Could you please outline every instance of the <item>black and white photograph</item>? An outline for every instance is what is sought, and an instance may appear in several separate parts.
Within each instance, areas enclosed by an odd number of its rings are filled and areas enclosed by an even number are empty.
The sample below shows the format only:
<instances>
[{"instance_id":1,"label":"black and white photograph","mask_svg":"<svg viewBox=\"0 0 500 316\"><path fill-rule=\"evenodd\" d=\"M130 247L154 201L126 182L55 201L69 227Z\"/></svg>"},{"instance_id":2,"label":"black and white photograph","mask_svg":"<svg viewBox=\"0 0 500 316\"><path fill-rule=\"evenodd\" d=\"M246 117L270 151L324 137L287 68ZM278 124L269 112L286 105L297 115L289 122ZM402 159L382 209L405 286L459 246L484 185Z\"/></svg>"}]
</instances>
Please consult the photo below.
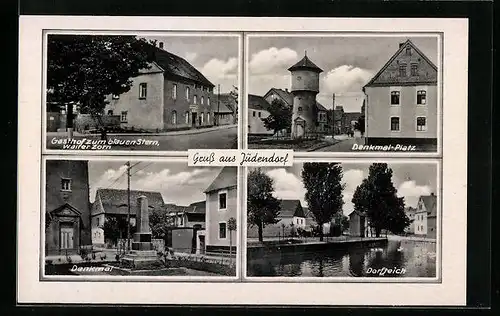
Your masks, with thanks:
<instances>
[{"instance_id":1,"label":"black and white photograph","mask_svg":"<svg viewBox=\"0 0 500 316\"><path fill-rule=\"evenodd\" d=\"M98 160L75 160L47 159L46 163L45 208L45 227L44 260L46 276L74 275L157 276L236 276L237 228L238 209L237 196L237 169L233 167L212 167L198 168L188 167L185 162Z\"/></svg>"},{"instance_id":2,"label":"black and white photograph","mask_svg":"<svg viewBox=\"0 0 500 316\"><path fill-rule=\"evenodd\" d=\"M344 162L340 163L320 162L295 163L293 167L279 168L249 168L248 174L247 211L247 277L308 277L365 278L377 277L392 278L437 278L437 261L439 229L440 199L437 162L409 162L402 163L390 162Z\"/></svg>"},{"instance_id":3,"label":"black and white photograph","mask_svg":"<svg viewBox=\"0 0 500 316\"><path fill-rule=\"evenodd\" d=\"M249 149L291 149L304 152L437 152L440 127L438 56L438 35L418 36L414 34L406 36L396 34L388 36L345 35L325 36L303 34L294 36L278 36L249 35L247 40L246 64L248 101L247 120L247 141Z\"/></svg>"},{"instance_id":4,"label":"black and white photograph","mask_svg":"<svg viewBox=\"0 0 500 316\"><path fill-rule=\"evenodd\" d=\"M238 119L239 37L235 35L211 35L207 34L189 35L105 35L83 34L47 34L46 39L46 149L89 151L185 151L189 149L238 149Z\"/></svg>"}]
</instances>

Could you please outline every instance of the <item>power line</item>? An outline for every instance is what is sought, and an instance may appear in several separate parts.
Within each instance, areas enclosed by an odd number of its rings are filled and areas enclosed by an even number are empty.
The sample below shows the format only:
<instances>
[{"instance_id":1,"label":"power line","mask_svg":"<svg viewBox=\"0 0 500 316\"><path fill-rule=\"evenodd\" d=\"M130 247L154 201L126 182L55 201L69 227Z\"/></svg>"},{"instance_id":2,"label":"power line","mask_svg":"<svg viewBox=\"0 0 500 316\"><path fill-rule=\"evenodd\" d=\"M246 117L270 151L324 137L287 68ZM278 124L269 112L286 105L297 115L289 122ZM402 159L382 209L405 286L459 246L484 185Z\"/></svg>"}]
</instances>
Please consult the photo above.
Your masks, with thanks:
<instances>
[{"instance_id":1,"label":"power line","mask_svg":"<svg viewBox=\"0 0 500 316\"><path fill-rule=\"evenodd\" d=\"M106 189L108 189L112 187L121 177L125 175L125 172L128 170L123 170L125 171L122 171L120 175L116 178L115 179L112 183L105 188ZM124 165L126 165L125 163Z\"/></svg>"},{"instance_id":2,"label":"power line","mask_svg":"<svg viewBox=\"0 0 500 316\"><path fill-rule=\"evenodd\" d=\"M143 170L148 167L152 164L154 163L152 162L149 163L140 169L139 169L130 175L131 176L132 176L142 170Z\"/></svg>"}]
</instances>

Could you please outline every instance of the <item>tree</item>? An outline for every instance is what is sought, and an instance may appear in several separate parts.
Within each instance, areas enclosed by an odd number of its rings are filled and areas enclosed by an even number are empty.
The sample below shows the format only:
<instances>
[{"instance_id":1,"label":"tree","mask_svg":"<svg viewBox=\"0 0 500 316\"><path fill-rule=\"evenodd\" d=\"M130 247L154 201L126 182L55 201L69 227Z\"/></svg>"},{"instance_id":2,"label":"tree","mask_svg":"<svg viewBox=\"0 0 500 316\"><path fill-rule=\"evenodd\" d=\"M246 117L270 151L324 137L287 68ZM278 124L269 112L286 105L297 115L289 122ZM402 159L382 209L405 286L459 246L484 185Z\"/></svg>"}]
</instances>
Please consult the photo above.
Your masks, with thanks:
<instances>
[{"instance_id":1,"label":"tree","mask_svg":"<svg viewBox=\"0 0 500 316\"><path fill-rule=\"evenodd\" d=\"M247 205L248 211L248 223L252 226L258 226L258 233L259 241L263 242L263 228L269 224L274 224L279 221L278 216L281 209L280 201L271 194L274 193L273 180L259 168L249 172L247 181L248 189Z\"/></svg>"},{"instance_id":2,"label":"tree","mask_svg":"<svg viewBox=\"0 0 500 316\"><path fill-rule=\"evenodd\" d=\"M155 209L150 212L149 217L149 223L151 230L152 238L157 239L161 239L166 240L169 228L173 226L173 218L169 216L164 210Z\"/></svg>"},{"instance_id":3,"label":"tree","mask_svg":"<svg viewBox=\"0 0 500 316\"><path fill-rule=\"evenodd\" d=\"M342 192L345 186L341 183L343 173L342 168L339 163L304 163L302 173L302 179L306 190L305 199L317 224L322 228L324 223L329 223L336 214L342 212L343 200L343 196ZM320 231L320 241L323 241L323 228Z\"/></svg>"},{"instance_id":4,"label":"tree","mask_svg":"<svg viewBox=\"0 0 500 316\"><path fill-rule=\"evenodd\" d=\"M68 105L67 127L71 130L73 126L72 119L72 111L73 105L79 106L80 112L90 114L95 118L97 123L102 125L101 117L106 104L106 97L110 95L118 95L129 91L132 85L132 78L138 76L141 69L149 69L154 56L153 42L149 42L144 39L139 39L135 36L73 35L48 35L47 55L47 102Z\"/></svg>"},{"instance_id":5,"label":"tree","mask_svg":"<svg viewBox=\"0 0 500 316\"><path fill-rule=\"evenodd\" d=\"M370 221L370 225L375 231L376 237L380 237L381 229L389 230L395 233L399 233L403 231L405 227L409 225L410 221L404 211L404 199L397 196L397 191L394 186L392 180L393 171L388 167L386 163L375 163L370 166L368 176L357 188L353 196L352 201L354 205L354 209L367 215Z\"/></svg>"},{"instance_id":6,"label":"tree","mask_svg":"<svg viewBox=\"0 0 500 316\"><path fill-rule=\"evenodd\" d=\"M230 217L232 218L229 218L228 222L227 222L229 234L230 244L230 257L232 254L232 233L234 230L235 232L237 227L236 220L234 217Z\"/></svg>"},{"instance_id":7,"label":"tree","mask_svg":"<svg viewBox=\"0 0 500 316\"><path fill-rule=\"evenodd\" d=\"M122 239L126 238L127 232L127 223L126 218L122 217L107 217L102 227L105 236L108 240L112 242L113 245L117 245L118 239ZM130 233L133 235L136 231L136 226L131 224L130 225Z\"/></svg>"},{"instance_id":8,"label":"tree","mask_svg":"<svg viewBox=\"0 0 500 316\"><path fill-rule=\"evenodd\" d=\"M342 232L343 232L349 229L349 217L345 215L342 214L340 221L341 229L342 227Z\"/></svg>"},{"instance_id":9,"label":"tree","mask_svg":"<svg viewBox=\"0 0 500 316\"><path fill-rule=\"evenodd\" d=\"M288 130L291 128L292 118L292 109L279 99L274 99L271 103L267 110L270 113L268 117L261 119L265 127L269 130L273 130L275 134L283 130Z\"/></svg>"}]
</instances>

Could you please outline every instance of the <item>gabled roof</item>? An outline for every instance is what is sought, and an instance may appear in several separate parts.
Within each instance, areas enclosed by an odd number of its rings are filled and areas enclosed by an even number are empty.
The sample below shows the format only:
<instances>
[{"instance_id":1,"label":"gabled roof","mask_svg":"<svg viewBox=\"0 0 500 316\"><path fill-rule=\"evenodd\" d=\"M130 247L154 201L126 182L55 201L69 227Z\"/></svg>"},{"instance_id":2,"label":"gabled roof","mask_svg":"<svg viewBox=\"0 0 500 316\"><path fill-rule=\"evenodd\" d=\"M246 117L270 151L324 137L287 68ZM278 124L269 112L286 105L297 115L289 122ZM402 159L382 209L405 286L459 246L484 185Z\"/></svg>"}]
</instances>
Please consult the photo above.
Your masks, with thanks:
<instances>
[{"instance_id":1,"label":"gabled roof","mask_svg":"<svg viewBox=\"0 0 500 316\"><path fill-rule=\"evenodd\" d=\"M433 194L430 195L420 196L420 199L419 199L424 205L426 209L428 217L429 216L436 215L437 211L437 196Z\"/></svg>"},{"instance_id":2,"label":"gabled roof","mask_svg":"<svg viewBox=\"0 0 500 316\"><path fill-rule=\"evenodd\" d=\"M52 216L59 213L64 213L64 211L68 211L68 214L63 214L66 215L70 215L70 213L72 213L71 215L77 216L81 216L82 213L79 210L68 203L66 203L51 211L49 211L49 214Z\"/></svg>"},{"instance_id":3,"label":"gabled roof","mask_svg":"<svg viewBox=\"0 0 500 316\"><path fill-rule=\"evenodd\" d=\"M367 215L363 212L361 212L357 210L353 210L348 216L351 217L351 215L357 215L361 217L365 216Z\"/></svg>"},{"instance_id":4,"label":"gabled roof","mask_svg":"<svg viewBox=\"0 0 500 316\"><path fill-rule=\"evenodd\" d=\"M319 73L324 71L316 65L305 55L301 60L289 68L287 69L290 71L292 71L304 69L314 71Z\"/></svg>"},{"instance_id":5,"label":"gabled roof","mask_svg":"<svg viewBox=\"0 0 500 316\"><path fill-rule=\"evenodd\" d=\"M281 200L280 203L281 209L279 213L279 217L304 217L305 219L305 214L301 204L299 200Z\"/></svg>"},{"instance_id":6,"label":"gabled roof","mask_svg":"<svg viewBox=\"0 0 500 316\"><path fill-rule=\"evenodd\" d=\"M215 107L216 111L215 113L235 113L236 107L237 109L237 103L235 99L232 95L228 94L220 94L219 98L219 102L218 106L216 103ZM217 100L214 101L217 102Z\"/></svg>"},{"instance_id":7,"label":"gabled roof","mask_svg":"<svg viewBox=\"0 0 500 316\"><path fill-rule=\"evenodd\" d=\"M189 205L188 210L187 212L193 214L205 214L206 210L206 201L204 200L202 201L196 202Z\"/></svg>"},{"instance_id":8,"label":"gabled roof","mask_svg":"<svg viewBox=\"0 0 500 316\"><path fill-rule=\"evenodd\" d=\"M166 76L170 76L183 78L205 86L214 87L215 85L207 79L204 75L188 62L183 58L169 52L153 45L150 45L151 49L150 53L153 54L153 58L157 65L163 69Z\"/></svg>"},{"instance_id":9,"label":"gabled roof","mask_svg":"<svg viewBox=\"0 0 500 316\"><path fill-rule=\"evenodd\" d=\"M96 198L100 198L103 208L105 214L128 214L128 197L127 190L119 189L97 189ZM130 190L130 208L131 214L135 215L138 207L137 200L142 194L147 197L149 209L158 209L163 208L164 204L163 198L160 192Z\"/></svg>"},{"instance_id":10,"label":"gabled roof","mask_svg":"<svg viewBox=\"0 0 500 316\"><path fill-rule=\"evenodd\" d=\"M248 94L248 107L249 109L262 110L267 111L270 105L265 99L261 96L250 94Z\"/></svg>"},{"instance_id":11,"label":"gabled roof","mask_svg":"<svg viewBox=\"0 0 500 316\"><path fill-rule=\"evenodd\" d=\"M206 190L205 189L205 193L208 193L213 191L218 190L236 187L237 185L237 168L235 167L224 167Z\"/></svg>"},{"instance_id":12,"label":"gabled roof","mask_svg":"<svg viewBox=\"0 0 500 316\"><path fill-rule=\"evenodd\" d=\"M291 107L293 106L293 95L290 91L286 91L282 89L275 88L271 88L264 96L264 98L274 93L279 96L281 100L285 102L285 104ZM327 111L327 110L323 105L316 101L316 105L318 110L321 111Z\"/></svg>"},{"instance_id":13,"label":"gabled roof","mask_svg":"<svg viewBox=\"0 0 500 316\"><path fill-rule=\"evenodd\" d=\"M364 87L375 86L404 85L429 84L437 84L437 67L414 45L412 41L408 39L406 42L402 43L397 51L379 71ZM425 66L427 63L432 73L421 71L423 67L419 67L418 76L410 76L410 66L413 62ZM395 72L399 72L399 61L401 60L407 64L407 77L403 78L399 77L399 75L394 75ZM409 46L417 53L410 56L404 54L405 50ZM425 64L421 64L423 60Z\"/></svg>"}]
</instances>

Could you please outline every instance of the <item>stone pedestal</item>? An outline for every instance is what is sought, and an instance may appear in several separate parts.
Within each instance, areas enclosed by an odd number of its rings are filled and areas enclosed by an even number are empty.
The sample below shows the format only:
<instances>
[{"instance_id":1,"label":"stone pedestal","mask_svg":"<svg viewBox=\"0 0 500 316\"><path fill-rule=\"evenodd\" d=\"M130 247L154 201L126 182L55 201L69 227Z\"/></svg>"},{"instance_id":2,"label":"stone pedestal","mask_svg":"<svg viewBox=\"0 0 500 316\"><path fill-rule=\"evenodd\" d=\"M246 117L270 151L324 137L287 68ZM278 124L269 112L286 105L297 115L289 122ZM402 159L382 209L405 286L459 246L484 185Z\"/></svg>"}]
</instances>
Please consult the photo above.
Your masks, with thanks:
<instances>
[{"instance_id":1,"label":"stone pedestal","mask_svg":"<svg viewBox=\"0 0 500 316\"><path fill-rule=\"evenodd\" d=\"M149 269L157 267L161 264L160 263L157 256L157 252L153 249L152 236L149 225L149 214L147 198L141 195L138 199L138 209L136 215L136 223L137 231L134 235L132 245L132 250L124 256L121 260L122 265L128 268L135 269Z\"/></svg>"}]
</instances>

